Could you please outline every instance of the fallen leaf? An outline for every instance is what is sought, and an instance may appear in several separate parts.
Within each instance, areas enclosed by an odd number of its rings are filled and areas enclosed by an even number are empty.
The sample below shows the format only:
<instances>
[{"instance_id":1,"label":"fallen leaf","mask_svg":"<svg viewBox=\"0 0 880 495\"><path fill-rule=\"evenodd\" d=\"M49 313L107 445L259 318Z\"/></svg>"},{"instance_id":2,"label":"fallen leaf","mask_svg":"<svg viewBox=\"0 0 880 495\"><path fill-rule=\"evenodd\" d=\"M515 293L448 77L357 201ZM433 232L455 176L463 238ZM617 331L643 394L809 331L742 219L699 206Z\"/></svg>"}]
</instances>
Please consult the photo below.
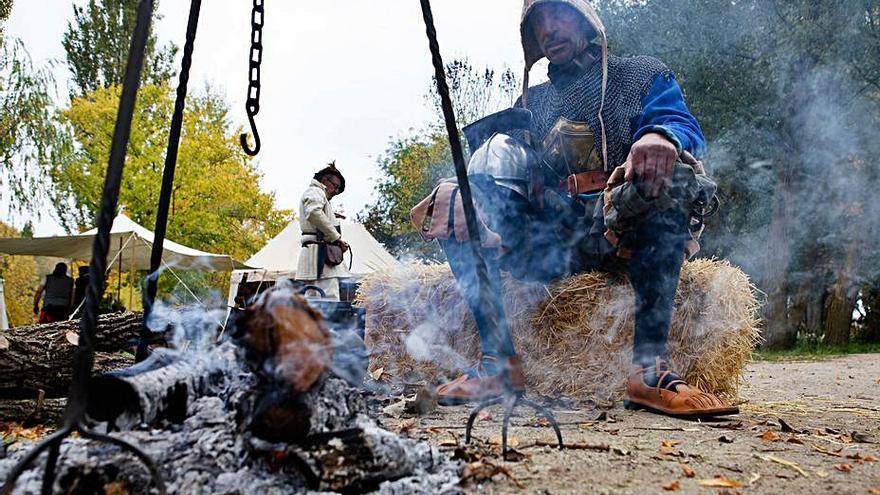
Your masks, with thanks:
<instances>
[{"instance_id":1,"label":"fallen leaf","mask_svg":"<svg viewBox=\"0 0 880 495\"><path fill-rule=\"evenodd\" d=\"M743 486L740 482L733 480L727 478L716 474L716 478L701 480L697 483L704 487L729 488L740 488Z\"/></svg>"},{"instance_id":2,"label":"fallen leaf","mask_svg":"<svg viewBox=\"0 0 880 495\"><path fill-rule=\"evenodd\" d=\"M805 445L805 443L800 439L793 435L786 439L787 444L788 443L796 444L801 445Z\"/></svg>"},{"instance_id":3,"label":"fallen leaf","mask_svg":"<svg viewBox=\"0 0 880 495\"><path fill-rule=\"evenodd\" d=\"M9 348L10 344L8 340L4 336L0 335L0 350L6 350Z\"/></svg>"},{"instance_id":4,"label":"fallen leaf","mask_svg":"<svg viewBox=\"0 0 880 495\"><path fill-rule=\"evenodd\" d=\"M753 473L749 481L748 486L750 486L754 485L757 481L761 479L761 474L757 473Z\"/></svg>"},{"instance_id":5,"label":"fallen leaf","mask_svg":"<svg viewBox=\"0 0 880 495\"><path fill-rule=\"evenodd\" d=\"M675 491L679 490L680 486L679 480L675 480L661 487L665 491Z\"/></svg>"},{"instance_id":6,"label":"fallen leaf","mask_svg":"<svg viewBox=\"0 0 880 495\"><path fill-rule=\"evenodd\" d=\"M734 442L733 438L729 436L724 435L718 438L718 442L729 444Z\"/></svg>"},{"instance_id":7,"label":"fallen leaf","mask_svg":"<svg viewBox=\"0 0 880 495\"><path fill-rule=\"evenodd\" d=\"M478 414L477 419L479 421L489 421L493 419L493 417L489 411L485 410L483 410Z\"/></svg>"},{"instance_id":8,"label":"fallen leaf","mask_svg":"<svg viewBox=\"0 0 880 495\"><path fill-rule=\"evenodd\" d=\"M682 442L671 440L662 440L661 442L661 446L664 447L674 447L680 444Z\"/></svg>"},{"instance_id":9,"label":"fallen leaf","mask_svg":"<svg viewBox=\"0 0 880 495\"><path fill-rule=\"evenodd\" d=\"M689 466L685 465L681 466L683 476L688 477L686 478L691 478L695 477L695 473L694 469Z\"/></svg>"},{"instance_id":10,"label":"fallen leaf","mask_svg":"<svg viewBox=\"0 0 880 495\"><path fill-rule=\"evenodd\" d=\"M868 489L867 492L870 495L880 495L880 488L870 488L872 489Z\"/></svg>"},{"instance_id":11,"label":"fallen leaf","mask_svg":"<svg viewBox=\"0 0 880 495\"><path fill-rule=\"evenodd\" d=\"M79 334L76 332L71 331L67 331L66 333L65 331L65 340L70 344L74 346L78 346L79 344Z\"/></svg>"},{"instance_id":12,"label":"fallen leaf","mask_svg":"<svg viewBox=\"0 0 880 495\"><path fill-rule=\"evenodd\" d=\"M706 425L712 428L718 429L735 430L741 430L745 428L742 422L729 422L731 423L710 424Z\"/></svg>"},{"instance_id":13,"label":"fallen leaf","mask_svg":"<svg viewBox=\"0 0 880 495\"><path fill-rule=\"evenodd\" d=\"M874 456L869 454L862 457L862 461L864 462L871 463L878 462L878 458Z\"/></svg>"},{"instance_id":14,"label":"fallen leaf","mask_svg":"<svg viewBox=\"0 0 880 495\"><path fill-rule=\"evenodd\" d=\"M611 451L617 455L626 456L630 454L630 451L618 447L614 447Z\"/></svg>"},{"instance_id":15,"label":"fallen leaf","mask_svg":"<svg viewBox=\"0 0 880 495\"><path fill-rule=\"evenodd\" d=\"M120 481L116 481L103 485L103 491L105 495L129 495L131 492L126 485L126 483Z\"/></svg>"},{"instance_id":16,"label":"fallen leaf","mask_svg":"<svg viewBox=\"0 0 880 495\"><path fill-rule=\"evenodd\" d=\"M846 434L842 434L837 437L840 442L847 444L853 443L853 438L850 436Z\"/></svg>"},{"instance_id":17,"label":"fallen leaf","mask_svg":"<svg viewBox=\"0 0 880 495\"><path fill-rule=\"evenodd\" d=\"M580 423L577 425L579 430L580 429L590 429L595 426L595 422L586 422L584 423Z\"/></svg>"},{"instance_id":18,"label":"fallen leaf","mask_svg":"<svg viewBox=\"0 0 880 495\"><path fill-rule=\"evenodd\" d=\"M836 457L841 457L841 450L836 451L832 451L825 448L821 446L815 444L811 444L811 448L816 451L823 454Z\"/></svg>"},{"instance_id":19,"label":"fallen leaf","mask_svg":"<svg viewBox=\"0 0 880 495\"><path fill-rule=\"evenodd\" d=\"M384 372L384 367L380 367L369 373L369 375L373 380L378 381L380 380Z\"/></svg>"},{"instance_id":20,"label":"fallen leaf","mask_svg":"<svg viewBox=\"0 0 880 495\"><path fill-rule=\"evenodd\" d=\"M764 442L776 442L781 440L781 436L774 431L768 430L763 433L760 437Z\"/></svg>"},{"instance_id":21,"label":"fallen leaf","mask_svg":"<svg viewBox=\"0 0 880 495\"><path fill-rule=\"evenodd\" d=\"M852 466L849 464L844 463L842 464L838 464L834 465L834 468L839 471L844 473L848 473L852 471Z\"/></svg>"},{"instance_id":22,"label":"fallen leaf","mask_svg":"<svg viewBox=\"0 0 880 495\"><path fill-rule=\"evenodd\" d=\"M830 475L831 474L826 471L822 470L816 470L815 473L818 477L823 478L823 479L829 477Z\"/></svg>"},{"instance_id":23,"label":"fallen leaf","mask_svg":"<svg viewBox=\"0 0 880 495\"><path fill-rule=\"evenodd\" d=\"M670 447L665 446L661 446L659 450L660 454L665 456L676 457L684 457L685 455L681 450Z\"/></svg>"}]
</instances>

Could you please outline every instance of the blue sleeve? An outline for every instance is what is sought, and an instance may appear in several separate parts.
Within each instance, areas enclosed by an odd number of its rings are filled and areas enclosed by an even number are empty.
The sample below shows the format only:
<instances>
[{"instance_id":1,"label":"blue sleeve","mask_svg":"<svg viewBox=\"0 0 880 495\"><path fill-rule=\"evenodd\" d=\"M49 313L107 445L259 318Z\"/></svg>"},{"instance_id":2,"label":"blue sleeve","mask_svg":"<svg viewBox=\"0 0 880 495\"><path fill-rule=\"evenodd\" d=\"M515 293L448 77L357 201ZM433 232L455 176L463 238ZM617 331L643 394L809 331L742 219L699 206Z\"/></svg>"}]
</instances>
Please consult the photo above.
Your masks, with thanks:
<instances>
[{"instance_id":1,"label":"blue sleeve","mask_svg":"<svg viewBox=\"0 0 880 495\"><path fill-rule=\"evenodd\" d=\"M680 154L685 149L699 159L706 153L705 139L699 124L686 106L681 89L672 74L659 74L654 77L650 89L642 99L642 113L635 118L633 128L635 132L632 139L633 143L647 133L652 132L663 134L675 144Z\"/></svg>"}]
</instances>

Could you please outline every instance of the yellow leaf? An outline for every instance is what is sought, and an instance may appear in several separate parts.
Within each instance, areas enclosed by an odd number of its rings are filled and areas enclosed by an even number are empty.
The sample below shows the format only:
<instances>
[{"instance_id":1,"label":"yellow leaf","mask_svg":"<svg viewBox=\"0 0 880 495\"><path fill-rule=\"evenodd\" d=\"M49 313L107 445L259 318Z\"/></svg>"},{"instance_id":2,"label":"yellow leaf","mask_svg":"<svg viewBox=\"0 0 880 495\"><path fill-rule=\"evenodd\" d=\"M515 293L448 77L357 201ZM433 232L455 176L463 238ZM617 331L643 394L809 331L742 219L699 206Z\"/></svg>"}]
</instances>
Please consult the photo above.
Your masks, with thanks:
<instances>
[{"instance_id":1,"label":"yellow leaf","mask_svg":"<svg viewBox=\"0 0 880 495\"><path fill-rule=\"evenodd\" d=\"M692 478L695 477L695 471L691 467L686 465L682 465L681 467L683 475L688 478Z\"/></svg>"},{"instance_id":2,"label":"yellow leaf","mask_svg":"<svg viewBox=\"0 0 880 495\"><path fill-rule=\"evenodd\" d=\"M717 476L712 479L701 480L698 482L701 486L706 487L729 488L739 488L743 486L740 482L733 480L727 478L722 476Z\"/></svg>"},{"instance_id":3,"label":"yellow leaf","mask_svg":"<svg viewBox=\"0 0 880 495\"><path fill-rule=\"evenodd\" d=\"M844 473L848 473L852 471L852 466L849 464L844 464L846 463L842 464L838 464L834 465L834 468L839 471Z\"/></svg>"}]
</instances>

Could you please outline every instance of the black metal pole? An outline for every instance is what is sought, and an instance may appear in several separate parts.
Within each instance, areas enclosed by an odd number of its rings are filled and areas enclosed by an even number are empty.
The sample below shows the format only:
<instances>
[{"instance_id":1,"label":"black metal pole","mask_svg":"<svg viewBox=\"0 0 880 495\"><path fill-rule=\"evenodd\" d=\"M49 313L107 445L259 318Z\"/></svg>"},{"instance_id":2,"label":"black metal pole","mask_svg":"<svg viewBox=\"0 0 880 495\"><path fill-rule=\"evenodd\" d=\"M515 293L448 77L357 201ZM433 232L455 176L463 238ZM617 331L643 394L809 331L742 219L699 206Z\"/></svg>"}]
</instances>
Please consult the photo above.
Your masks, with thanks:
<instances>
[{"instance_id":1,"label":"black metal pole","mask_svg":"<svg viewBox=\"0 0 880 495\"><path fill-rule=\"evenodd\" d=\"M480 233L462 148L444 68L429 0L420 0L434 68L436 81L449 140L462 202L479 284L479 294L481 306L489 309L488 314L488 324L497 330L505 318L503 306L493 295L489 279L487 266L482 253Z\"/></svg>"},{"instance_id":2,"label":"black metal pole","mask_svg":"<svg viewBox=\"0 0 880 495\"><path fill-rule=\"evenodd\" d=\"M149 334L148 321L157 293L157 285L167 227L168 216L177 161L191 64L200 13L201 0L192 0L187 27L181 70L165 159L162 182L157 211L151 254L150 273L147 280L147 286L143 298L144 317L141 334L136 354L136 363L147 359Z\"/></svg>"},{"instance_id":3,"label":"black metal pole","mask_svg":"<svg viewBox=\"0 0 880 495\"><path fill-rule=\"evenodd\" d=\"M138 6L138 16L132 40L115 127L108 168L102 193L102 199L97 221L98 230L93 242L93 251L90 267L90 281L87 291L81 320L79 346L74 356L73 379L65 417L65 425L77 424L85 415L88 388L94 359L94 343L99 303L105 287L104 275L106 270L112 224L115 217L134 111L145 56L145 52L155 0L141 0Z\"/></svg>"},{"instance_id":4,"label":"black metal pole","mask_svg":"<svg viewBox=\"0 0 880 495\"><path fill-rule=\"evenodd\" d=\"M79 432L83 437L112 443L135 454L148 467L160 493L165 494L164 483L156 466L142 451L124 441L88 431L84 424L88 398L88 389L94 362L94 345L98 316L98 306L105 287L104 275L107 267L107 256L110 246L110 233L115 216L135 106L154 7L154 0L140 0L137 11L137 17L128 58L107 171L103 188L100 209L97 216L97 233L93 240L92 258L89 266L90 280L86 293L80 325L79 343L73 357L72 381L66 410L61 428L30 451L11 471L0 492L4 495L11 493L17 480L28 466L45 450L49 451L43 482L43 493L51 493L57 463L60 443L73 432Z\"/></svg>"}]
</instances>

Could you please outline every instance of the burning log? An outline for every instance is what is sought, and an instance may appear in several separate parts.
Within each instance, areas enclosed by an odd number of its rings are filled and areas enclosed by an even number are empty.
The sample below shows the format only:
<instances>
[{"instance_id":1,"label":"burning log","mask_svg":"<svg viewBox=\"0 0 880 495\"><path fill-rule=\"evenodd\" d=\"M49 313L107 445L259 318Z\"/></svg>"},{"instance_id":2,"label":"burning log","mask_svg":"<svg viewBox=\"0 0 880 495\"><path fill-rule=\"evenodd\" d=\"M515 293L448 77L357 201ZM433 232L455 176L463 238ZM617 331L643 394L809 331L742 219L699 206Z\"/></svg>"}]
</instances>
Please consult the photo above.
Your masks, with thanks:
<instances>
[{"instance_id":1,"label":"burning log","mask_svg":"<svg viewBox=\"0 0 880 495\"><path fill-rule=\"evenodd\" d=\"M248 429L257 436L270 441L299 442L313 434L349 428L358 411L366 410L360 394L351 394L341 381L329 376L334 364L334 336L327 328L320 313L311 307L306 300L284 288L267 291L254 303L250 305L236 323L235 339L244 350L247 362L257 377L258 382L252 408L248 413Z\"/></svg>"},{"instance_id":2,"label":"burning log","mask_svg":"<svg viewBox=\"0 0 880 495\"><path fill-rule=\"evenodd\" d=\"M0 346L0 389L23 388L44 390L49 395L62 395L67 393L71 379L71 365L74 351L77 347L79 320L70 320L62 322L16 327L3 334L8 345ZM137 336L141 325L142 317L140 313L127 312L103 315L99 319L95 349L100 352L96 355L96 370L103 371L121 368L131 363L132 359L113 354L124 348L129 338Z\"/></svg>"}]
</instances>

